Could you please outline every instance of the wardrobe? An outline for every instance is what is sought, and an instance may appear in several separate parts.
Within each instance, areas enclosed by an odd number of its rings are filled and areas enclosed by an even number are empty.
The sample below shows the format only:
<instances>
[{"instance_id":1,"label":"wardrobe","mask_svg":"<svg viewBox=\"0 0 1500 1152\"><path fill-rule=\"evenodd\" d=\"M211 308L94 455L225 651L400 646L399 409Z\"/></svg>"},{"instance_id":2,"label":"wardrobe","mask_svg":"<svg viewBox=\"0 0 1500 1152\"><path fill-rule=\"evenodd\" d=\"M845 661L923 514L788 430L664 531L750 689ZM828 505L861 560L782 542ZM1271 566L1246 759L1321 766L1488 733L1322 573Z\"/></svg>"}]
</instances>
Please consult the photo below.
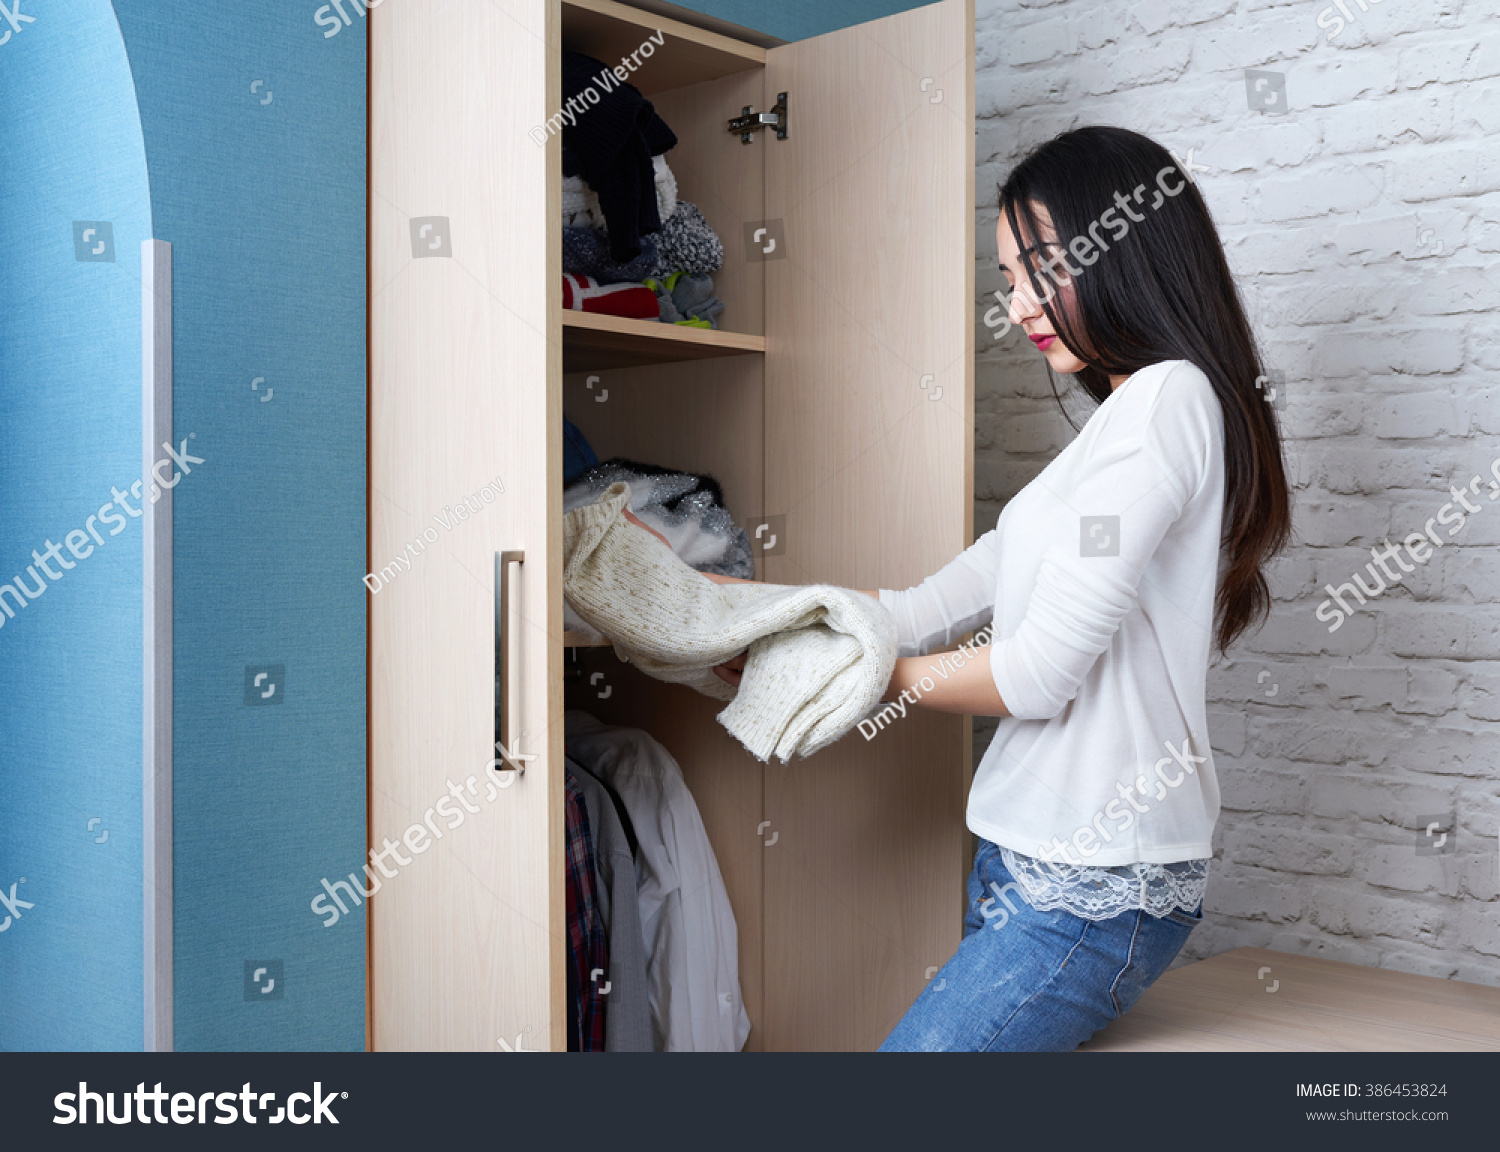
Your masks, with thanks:
<instances>
[{"instance_id":1,"label":"wardrobe","mask_svg":"<svg viewBox=\"0 0 1500 1152\"><path fill-rule=\"evenodd\" d=\"M717 476L729 507L756 540L758 580L905 589L948 562L972 541L974 278L973 0L951 0L771 49L611 0L390 0L370 10L370 569L376 572L464 497L500 478L504 494L411 557L410 570L370 598L370 845L378 850L471 774L483 786L501 722L512 759L494 768L499 793L370 901L370 1044L377 1050L564 1049L563 710L648 730L680 763L709 833L738 922L740 982L756 1050L873 1050L959 941L970 840L962 819L971 768L969 718L912 712L868 741L857 731L807 761L758 763L715 722L719 702L646 678L606 647L584 647L562 629L562 419L565 412L599 452ZM726 306L717 331L567 312L561 308L561 138L544 126L560 109L560 51L581 51L611 66L652 42L630 78L679 137L668 157L680 189L722 237L727 255L713 287Z\"/></svg>"}]
</instances>

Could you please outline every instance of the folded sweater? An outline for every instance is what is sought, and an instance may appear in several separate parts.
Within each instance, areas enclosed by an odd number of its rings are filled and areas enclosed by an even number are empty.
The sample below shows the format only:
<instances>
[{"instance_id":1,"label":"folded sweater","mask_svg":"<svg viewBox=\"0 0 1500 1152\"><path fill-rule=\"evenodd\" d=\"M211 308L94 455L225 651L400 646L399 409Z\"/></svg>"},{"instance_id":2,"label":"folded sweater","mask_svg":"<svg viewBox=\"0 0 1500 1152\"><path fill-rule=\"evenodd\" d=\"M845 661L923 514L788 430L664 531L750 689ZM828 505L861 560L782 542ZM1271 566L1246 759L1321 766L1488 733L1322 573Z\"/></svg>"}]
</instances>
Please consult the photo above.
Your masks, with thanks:
<instances>
[{"instance_id":1,"label":"folded sweater","mask_svg":"<svg viewBox=\"0 0 1500 1152\"><path fill-rule=\"evenodd\" d=\"M717 585L689 567L658 539L622 518L630 494L626 484L617 482L593 504L564 515L563 593L579 615L613 642L617 654L657 680L686 685L712 698L730 701L717 720L758 759L807 757L843 736L881 700L894 668L898 630L888 610L865 593L829 586ZM738 691L718 678L711 669L745 651L749 654Z\"/></svg>"},{"instance_id":2,"label":"folded sweater","mask_svg":"<svg viewBox=\"0 0 1500 1152\"><path fill-rule=\"evenodd\" d=\"M590 276L603 285L629 282L642 283L654 268L659 258L656 242L651 236L641 236L642 252L633 260L621 264L610 259L607 234L592 228L565 226L562 231L562 268L564 272Z\"/></svg>"},{"instance_id":3,"label":"folded sweater","mask_svg":"<svg viewBox=\"0 0 1500 1152\"><path fill-rule=\"evenodd\" d=\"M563 277L562 302L563 309L638 319L659 320L659 303L654 292L641 284L621 283L602 285L592 277L566 272Z\"/></svg>"}]
</instances>

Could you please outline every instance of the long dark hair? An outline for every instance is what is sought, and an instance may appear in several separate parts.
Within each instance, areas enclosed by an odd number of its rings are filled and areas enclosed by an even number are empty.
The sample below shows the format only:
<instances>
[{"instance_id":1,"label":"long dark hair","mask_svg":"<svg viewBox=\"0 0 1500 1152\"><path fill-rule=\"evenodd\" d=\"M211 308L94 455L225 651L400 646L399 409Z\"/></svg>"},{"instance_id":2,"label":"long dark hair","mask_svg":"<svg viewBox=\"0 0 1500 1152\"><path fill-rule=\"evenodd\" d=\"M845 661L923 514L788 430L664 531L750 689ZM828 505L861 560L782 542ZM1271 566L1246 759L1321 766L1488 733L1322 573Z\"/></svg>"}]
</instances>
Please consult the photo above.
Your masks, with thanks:
<instances>
[{"instance_id":1,"label":"long dark hair","mask_svg":"<svg viewBox=\"0 0 1500 1152\"><path fill-rule=\"evenodd\" d=\"M1197 188L1166 149L1143 135L1116 127L1089 126L1064 133L1037 148L1017 166L999 190L999 207L1021 252L1034 293L1062 342L1087 366L1074 377L1097 403L1111 395L1110 375L1129 374L1163 360L1187 360L1204 372L1221 404L1225 439L1225 501L1222 543L1229 562L1216 592L1216 643L1221 655L1243 631L1267 616L1272 598L1261 567L1288 543L1291 533L1290 499L1276 414L1260 386L1265 378L1262 361L1210 213ZM1073 308L1056 308L1056 292L1027 249L1045 235L1034 210L1039 204L1050 218L1059 247L1092 234L1094 243L1067 259L1080 266L1092 250L1096 259L1072 278ZM1101 231L1101 216L1125 224L1126 232ZM1136 220L1119 209L1120 197L1129 203Z\"/></svg>"}]
</instances>

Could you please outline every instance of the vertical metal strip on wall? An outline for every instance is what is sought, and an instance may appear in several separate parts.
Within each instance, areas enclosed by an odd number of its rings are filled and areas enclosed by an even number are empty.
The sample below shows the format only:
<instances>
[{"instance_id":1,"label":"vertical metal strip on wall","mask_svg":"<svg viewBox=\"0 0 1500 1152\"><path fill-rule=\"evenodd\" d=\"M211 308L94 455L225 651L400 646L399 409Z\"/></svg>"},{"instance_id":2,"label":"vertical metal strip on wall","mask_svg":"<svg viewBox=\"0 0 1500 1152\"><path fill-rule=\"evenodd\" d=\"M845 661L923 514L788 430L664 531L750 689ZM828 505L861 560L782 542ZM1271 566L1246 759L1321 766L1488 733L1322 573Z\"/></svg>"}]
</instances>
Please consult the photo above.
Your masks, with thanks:
<instances>
[{"instance_id":1,"label":"vertical metal strip on wall","mask_svg":"<svg viewBox=\"0 0 1500 1152\"><path fill-rule=\"evenodd\" d=\"M152 503L153 465L165 457L163 445L172 441L172 245L155 239L142 243L143 456L142 469L144 627L143 632L143 743L144 961L144 1046L147 1051L173 1050L173 824L172 820L173 558L172 490L158 484L159 498Z\"/></svg>"}]
</instances>

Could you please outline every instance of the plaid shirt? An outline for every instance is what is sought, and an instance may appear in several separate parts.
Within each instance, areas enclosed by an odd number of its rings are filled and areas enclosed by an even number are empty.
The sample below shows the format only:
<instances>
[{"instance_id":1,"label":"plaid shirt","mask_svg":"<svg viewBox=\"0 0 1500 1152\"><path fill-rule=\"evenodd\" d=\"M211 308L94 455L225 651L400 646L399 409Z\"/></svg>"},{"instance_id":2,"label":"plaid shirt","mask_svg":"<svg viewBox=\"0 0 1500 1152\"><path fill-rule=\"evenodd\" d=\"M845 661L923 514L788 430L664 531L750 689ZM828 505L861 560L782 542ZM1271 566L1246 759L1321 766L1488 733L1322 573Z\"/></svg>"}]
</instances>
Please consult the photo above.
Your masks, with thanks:
<instances>
[{"instance_id":1,"label":"plaid shirt","mask_svg":"<svg viewBox=\"0 0 1500 1152\"><path fill-rule=\"evenodd\" d=\"M605 1002L601 989L607 982L606 935L596 894L597 875L594 858L594 844L582 791L573 779L565 777L565 891L569 954L567 971L568 1051L603 1051L605 1047Z\"/></svg>"}]
</instances>

